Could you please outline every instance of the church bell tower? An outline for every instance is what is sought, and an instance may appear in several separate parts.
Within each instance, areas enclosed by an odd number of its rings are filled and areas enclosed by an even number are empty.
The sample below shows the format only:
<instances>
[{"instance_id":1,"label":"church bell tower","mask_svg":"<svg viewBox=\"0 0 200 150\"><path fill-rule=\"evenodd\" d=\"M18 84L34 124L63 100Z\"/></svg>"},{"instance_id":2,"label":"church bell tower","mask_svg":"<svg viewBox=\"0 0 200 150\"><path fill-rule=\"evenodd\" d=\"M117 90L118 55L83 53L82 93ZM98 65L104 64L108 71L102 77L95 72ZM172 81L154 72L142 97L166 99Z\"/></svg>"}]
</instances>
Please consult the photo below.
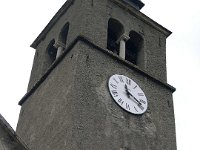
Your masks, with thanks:
<instances>
[{"instance_id":1,"label":"church bell tower","mask_svg":"<svg viewBox=\"0 0 200 150\"><path fill-rule=\"evenodd\" d=\"M31 45L36 50L30 79L28 87L28 91L19 103L21 110L17 127L17 133L31 150L176 150L175 124L172 94L176 89L167 83L166 68L166 38L172 33L139 11L145 5L139 0L67 0Z\"/></svg>"}]
</instances>

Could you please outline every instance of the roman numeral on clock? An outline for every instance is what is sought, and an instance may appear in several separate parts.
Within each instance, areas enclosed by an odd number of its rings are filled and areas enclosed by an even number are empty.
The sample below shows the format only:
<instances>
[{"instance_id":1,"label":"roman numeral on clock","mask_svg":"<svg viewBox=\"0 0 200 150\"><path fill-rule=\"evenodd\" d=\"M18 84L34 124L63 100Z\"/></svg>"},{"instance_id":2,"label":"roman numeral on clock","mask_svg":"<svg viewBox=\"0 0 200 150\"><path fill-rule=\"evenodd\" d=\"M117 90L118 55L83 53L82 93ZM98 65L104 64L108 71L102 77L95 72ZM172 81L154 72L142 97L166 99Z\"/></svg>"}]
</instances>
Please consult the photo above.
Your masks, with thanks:
<instances>
[{"instance_id":1,"label":"roman numeral on clock","mask_svg":"<svg viewBox=\"0 0 200 150\"><path fill-rule=\"evenodd\" d=\"M129 104L126 103L126 109L129 110L130 110L130 108Z\"/></svg>"},{"instance_id":2,"label":"roman numeral on clock","mask_svg":"<svg viewBox=\"0 0 200 150\"><path fill-rule=\"evenodd\" d=\"M144 100L140 99L139 100L140 102L144 104L146 104L146 102Z\"/></svg>"},{"instance_id":3,"label":"roman numeral on clock","mask_svg":"<svg viewBox=\"0 0 200 150\"><path fill-rule=\"evenodd\" d=\"M118 85L119 82L114 78L113 79Z\"/></svg>"},{"instance_id":4,"label":"roman numeral on clock","mask_svg":"<svg viewBox=\"0 0 200 150\"><path fill-rule=\"evenodd\" d=\"M144 107L140 105L137 106L143 111L144 109Z\"/></svg>"},{"instance_id":5,"label":"roman numeral on clock","mask_svg":"<svg viewBox=\"0 0 200 150\"><path fill-rule=\"evenodd\" d=\"M138 86L137 85L132 88L135 89L138 87Z\"/></svg>"},{"instance_id":6,"label":"roman numeral on clock","mask_svg":"<svg viewBox=\"0 0 200 150\"><path fill-rule=\"evenodd\" d=\"M127 78L126 79L126 84L131 85L131 80Z\"/></svg>"},{"instance_id":7,"label":"roman numeral on clock","mask_svg":"<svg viewBox=\"0 0 200 150\"><path fill-rule=\"evenodd\" d=\"M118 92L115 90L113 90L111 91L114 97L117 97L118 96Z\"/></svg>"},{"instance_id":8,"label":"roman numeral on clock","mask_svg":"<svg viewBox=\"0 0 200 150\"><path fill-rule=\"evenodd\" d=\"M123 76L118 76L118 77L120 81L120 82L124 83L124 81L122 77Z\"/></svg>"},{"instance_id":9,"label":"roman numeral on clock","mask_svg":"<svg viewBox=\"0 0 200 150\"><path fill-rule=\"evenodd\" d=\"M144 96L144 94L142 93L138 93L138 96Z\"/></svg>"},{"instance_id":10,"label":"roman numeral on clock","mask_svg":"<svg viewBox=\"0 0 200 150\"><path fill-rule=\"evenodd\" d=\"M120 98L119 100L118 98L118 102L122 105L123 105L124 101Z\"/></svg>"},{"instance_id":11,"label":"roman numeral on clock","mask_svg":"<svg viewBox=\"0 0 200 150\"><path fill-rule=\"evenodd\" d=\"M134 108L137 113L138 111L134 105Z\"/></svg>"},{"instance_id":12,"label":"roman numeral on clock","mask_svg":"<svg viewBox=\"0 0 200 150\"><path fill-rule=\"evenodd\" d=\"M117 86L112 83L110 83L110 87L111 86L115 89L117 89Z\"/></svg>"}]
</instances>

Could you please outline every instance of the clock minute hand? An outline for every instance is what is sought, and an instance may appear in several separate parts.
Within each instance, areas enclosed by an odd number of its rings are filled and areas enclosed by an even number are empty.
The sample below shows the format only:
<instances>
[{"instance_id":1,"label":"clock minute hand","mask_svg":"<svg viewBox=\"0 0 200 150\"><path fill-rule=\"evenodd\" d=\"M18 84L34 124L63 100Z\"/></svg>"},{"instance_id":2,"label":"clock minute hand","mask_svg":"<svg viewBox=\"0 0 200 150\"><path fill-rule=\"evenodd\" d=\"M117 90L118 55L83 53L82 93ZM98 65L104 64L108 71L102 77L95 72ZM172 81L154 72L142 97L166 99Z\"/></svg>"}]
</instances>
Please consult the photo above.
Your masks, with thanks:
<instances>
[{"instance_id":1,"label":"clock minute hand","mask_svg":"<svg viewBox=\"0 0 200 150\"><path fill-rule=\"evenodd\" d=\"M127 94L128 97L130 97L130 93L126 84L125 85L125 90Z\"/></svg>"},{"instance_id":2,"label":"clock minute hand","mask_svg":"<svg viewBox=\"0 0 200 150\"><path fill-rule=\"evenodd\" d=\"M143 112L144 108L145 107L143 107L141 102L139 101L129 92L130 95L134 98L135 102L139 103L138 104L138 106Z\"/></svg>"},{"instance_id":3,"label":"clock minute hand","mask_svg":"<svg viewBox=\"0 0 200 150\"><path fill-rule=\"evenodd\" d=\"M128 89L127 85L125 83L125 89L128 96L129 98L131 95L138 104L139 106L143 105L133 96L133 93L132 95Z\"/></svg>"},{"instance_id":4,"label":"clock minute hand","mask_svg":"<svg viewBox=\"0 0 200 150\"><path fill-rule=\"evenodd\" d=\"M141 107L142 103L140 102L129 92L129 93L134 99L134 100L138 102L138 106L139 104Z\"/></svg>"}]
</instances>

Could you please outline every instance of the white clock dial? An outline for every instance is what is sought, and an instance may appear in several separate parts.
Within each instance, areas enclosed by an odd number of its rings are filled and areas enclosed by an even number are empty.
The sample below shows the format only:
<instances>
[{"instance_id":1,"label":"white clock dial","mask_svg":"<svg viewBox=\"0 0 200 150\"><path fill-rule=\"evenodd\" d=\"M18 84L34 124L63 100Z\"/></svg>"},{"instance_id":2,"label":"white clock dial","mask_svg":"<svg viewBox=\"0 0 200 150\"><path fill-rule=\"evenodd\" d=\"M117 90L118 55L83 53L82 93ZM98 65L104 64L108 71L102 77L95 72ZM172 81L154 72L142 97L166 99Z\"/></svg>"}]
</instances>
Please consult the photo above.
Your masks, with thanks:
<instances>
[{"instance_id":1,"label":"white clock dial","mask_svg":"<svg viewBox=\"0 0 200 150\"><path fill-rule=\"evenodd\" d=\"M110 93L117 104L125 110L131 113L136 114L142 114L147 110L148 102L147 104L147 99L144 93L137 83L135 82L131 79L123 75L122 75L114 74L116 75L112 75L109 79L108 85Z\"/></svg>"}]
</instances>

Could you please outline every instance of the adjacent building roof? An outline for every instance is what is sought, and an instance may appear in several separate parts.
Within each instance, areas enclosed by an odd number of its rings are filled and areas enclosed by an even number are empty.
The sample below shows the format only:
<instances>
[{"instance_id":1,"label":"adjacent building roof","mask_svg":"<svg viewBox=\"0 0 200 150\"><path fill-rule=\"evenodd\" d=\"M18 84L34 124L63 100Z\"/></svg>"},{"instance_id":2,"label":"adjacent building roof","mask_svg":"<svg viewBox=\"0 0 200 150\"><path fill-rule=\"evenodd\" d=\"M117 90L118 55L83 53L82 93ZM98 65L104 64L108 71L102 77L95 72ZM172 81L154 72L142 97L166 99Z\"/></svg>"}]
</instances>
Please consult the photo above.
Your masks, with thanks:
<instances>
[{"instance_id":1,"label":"adjacent building roof","mask_svg":"<svg viewBox=\"0 0 200 150\"><path fill-rule=\"evenodd\" d=\"M27 146L24 146L26 145L22 143L21 139L17 136L15 132L9 124L3 117L0 113L0 150L28 150Z\"/></svg>"}]
</instances>

